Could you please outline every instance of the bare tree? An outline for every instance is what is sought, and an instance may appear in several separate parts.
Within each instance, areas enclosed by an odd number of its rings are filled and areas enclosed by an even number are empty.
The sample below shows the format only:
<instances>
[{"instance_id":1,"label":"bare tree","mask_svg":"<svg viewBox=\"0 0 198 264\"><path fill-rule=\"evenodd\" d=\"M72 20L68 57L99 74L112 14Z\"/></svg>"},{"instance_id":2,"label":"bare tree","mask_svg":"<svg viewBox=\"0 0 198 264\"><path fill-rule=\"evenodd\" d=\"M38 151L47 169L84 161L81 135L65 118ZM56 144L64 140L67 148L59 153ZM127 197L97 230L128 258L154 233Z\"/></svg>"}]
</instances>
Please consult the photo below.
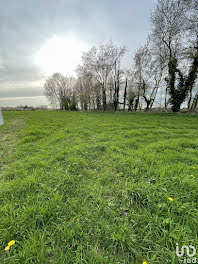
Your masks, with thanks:
<instances>
[{"instance_id":1,"label":"bare tree","mask_svg":"<svg viewBox=\"0 0 198 264\"><path fill-rule=\"evenodd\" d=\"M134 66L134 72L135 84L137 88L137 96L135 104L135 109L136 111L139 105L140 107L141 98L145 99L144 100L144 104L146 104L145 109L145 111L150 111L154 103L159 87L162 78L163 70L163 66L160 61L156 60L155 56L152 54L151 49L148 41L147 44L142 47L137 51L135 55Z\"/></svg>"},{"instance_id":2,"label":"bare tree","mask_svg":"<svg viewBox=\"0 0 198 264\"><path fill-rule=\"evenodd\" d=\"M189 62L191 62L191 65L188 77L185 84L189 86L188 109L192 110L196 104L196 95L198 91L197 92L196 85L197 85L196 81L197 77L198 59L198 1L196 0L183 0L186 7L187 12L186 13L186 18L187 22L185 26L187 39L186 37L186 45L185 54Z\"/></svg>"},{"instance_id":3,"label":"bare tree","mask_svg":"<svg viewBox=\"0 0 198 264\"><path fill-rule=\"evenodd\" d=\"M160 53L163 55L167 62L168 72L168 77L166 78L167 84L168 89L171 97L171 102L173 111L179 111L181 103L185 100L186 96L186 92L181 89L181 83L176 90L176 82L177 74L180 79L180 83L184 80L180 70L178 68L178 57L180 56L181 46L181 40L183 29L185 13L184 4L183 6L182 0L167 0L163 1L159 0L151 18L153 26L153 32L152 36L154 41L156 45L156 49L160 49Z\"/></svg>"},{"instance_id":4,"label":"bare tree","mask_svg":"<svg viewBox=\"0 0 198 264\"><path fill-rule=\"evenodd\" d=\"M152 34L152 38L155 45L157 51L160 51L167 63L167 67L168 75L166 78L167 86L167 90L170 95L170 102L172 106L172 110L176 111L180 110L181 105L186 99L188 95L194 84L197 77L198 61L198 42L196 38L195 46L193 49L193 54L191 58L190 63L188 74L184 74L181 69L184 64L184 61L186 58L187 51L189 51L189 47L186 46L188 34L186 33L190 30L196 34L195 26L190 22L189 18L193 18L191 13L187 18L188 11L188 7L185 0L158 0L157 6L152 14L151 20L153 25ZM197 5L192 5L194 9ZM190 3L194 0L189 0Z\"/></svg>"},{"instance_id":5,"label":"bare tree","mask_svg":"<svg viewBox=\"0 0 198 264\"><path fill-rule=\"evenodd\" d=\"M121 79L123 72L123 70L121 68L121 62L122 58L126 52L126 48L124 47L122 47L114 46L114 60L115 58L114 67L112 69L113 76L114 82L114 91L113 98L114 110L117 111L119 104L120 87L121 83Z\"/></svg>"},{"instance_id":6,"label":"bare tree","mask_svg":"<svg viewBox=\"0 0 198 264\"><path fill-rule=\"evenodd\" d=\"M114 68L116 64L116 68L115 73L117 79L119 74L118 72L119 67L117 66L120 62L121 57L124 53L125 48L121 48L114 45L111 41L105 44L102 44L98 47L94 47L89 51L84 53L83 57L82 58L83 63L83 67L88 71L92 73L101 88L102 106L104 111L106 110L107 106L107 97L108 81L111 74L113 70L113 66ZM118 85L116 82L116 91L117 95L119 93ZM116 102L117 100L117 96L116 97Z\"/></svg>"},{"instance_id":7,"label":"bare tree","mask_svg":"<svg viewBox=\"0 0 198 264\"><path fill-rule=\"evenodd\" d=\"M48 99L51 105L54 106L58 107L58 105L61 110L67 110L71 109L72 110L76 110L77 104L75 96L75 79L72 77L66 77L64 76L60 73L54 73L52 76L47 79L44 85L44 93Z\"/></svg>"},{"instance_id":8,"label":"bare tree","mask_svg":"<svg viewBox=\"0 0 198 264\"><path fill-rule=\"evenodd\" d=\"M128 111L130 111L135 110L135 106L138 96L138 90L136 80L135 74L132 70L129 70L125 71L125 78L127 79L127 83L125 83L125 89L127 84L126 99L126 103L128 106Z\"/></svg>"}]
</instances>

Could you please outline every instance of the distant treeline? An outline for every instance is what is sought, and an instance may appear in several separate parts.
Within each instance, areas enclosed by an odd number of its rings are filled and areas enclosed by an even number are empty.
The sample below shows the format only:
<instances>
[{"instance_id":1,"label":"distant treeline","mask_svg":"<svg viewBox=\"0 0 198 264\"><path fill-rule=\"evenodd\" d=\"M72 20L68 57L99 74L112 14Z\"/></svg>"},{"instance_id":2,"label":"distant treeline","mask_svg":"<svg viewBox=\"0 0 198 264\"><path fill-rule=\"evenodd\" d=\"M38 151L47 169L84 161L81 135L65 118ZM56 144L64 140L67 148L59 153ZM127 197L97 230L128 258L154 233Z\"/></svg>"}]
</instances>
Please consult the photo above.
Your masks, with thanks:
<instances>
[{"instance_id":1,"label":"distant treeline","mask_svg":"<svg viewBox=\"0 0 198 264\"><path fill-rule=\"evenodd\" d=\"M46 106L36 106L38 107L32 106L28 106L27 105L23 106L9 107L2 107L0 108L4 111L26 111L41 110L46 110L50 109Z\"/></svg>"},{"instance_id":2,"label":"distant treeline","mask_svg":"<svg viewBox=\"0 0 198 264\"><path fill-rule=\"evenodd\" d=\"M159 107L166 111L169 107L174 112L180 111L181 107L185 107L189 111L195 111L198 105L198 84L197 80L198 64L198 0L158 0L150 16L151 28L146 44L141 47L137 50L131 68L127 69L122 66L123 58L128 55L128 50L126 47L117 45L111 41L92 48L82 56L82 64L76 68L77 78L65 76L59 73L55 73L45 81L44 92L52 106L65 110L107 110L114 111L121 110L137 111L141 110L150 111L154 107Z\"/></svg>"}]
</instances>

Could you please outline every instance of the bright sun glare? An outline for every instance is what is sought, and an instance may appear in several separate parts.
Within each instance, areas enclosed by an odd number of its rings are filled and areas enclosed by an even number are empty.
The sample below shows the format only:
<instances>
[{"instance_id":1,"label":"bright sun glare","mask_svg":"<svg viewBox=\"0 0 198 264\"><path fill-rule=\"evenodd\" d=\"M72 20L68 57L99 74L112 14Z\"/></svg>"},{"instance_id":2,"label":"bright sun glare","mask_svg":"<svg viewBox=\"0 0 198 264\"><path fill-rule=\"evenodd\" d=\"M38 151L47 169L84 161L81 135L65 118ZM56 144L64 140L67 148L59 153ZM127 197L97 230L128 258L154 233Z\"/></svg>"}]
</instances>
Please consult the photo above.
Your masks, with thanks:
<instances>
[{"instance_id":1,"label":"bright sun glare","mask_svg":"<svg viewBox=\"0 0 198 264\"><path fill-rule=\"evenodd\" d=\"M73 38L67 37L69 38L63 38L55 36L54 37L46 42L36 55L36 62L47 75L50 75L56 72L59 72L65 75L70 75L74 74L77 65L80 63L83 51L87 51L87 47L84 43L80 42Z\"/></svg>"}]
</instances>

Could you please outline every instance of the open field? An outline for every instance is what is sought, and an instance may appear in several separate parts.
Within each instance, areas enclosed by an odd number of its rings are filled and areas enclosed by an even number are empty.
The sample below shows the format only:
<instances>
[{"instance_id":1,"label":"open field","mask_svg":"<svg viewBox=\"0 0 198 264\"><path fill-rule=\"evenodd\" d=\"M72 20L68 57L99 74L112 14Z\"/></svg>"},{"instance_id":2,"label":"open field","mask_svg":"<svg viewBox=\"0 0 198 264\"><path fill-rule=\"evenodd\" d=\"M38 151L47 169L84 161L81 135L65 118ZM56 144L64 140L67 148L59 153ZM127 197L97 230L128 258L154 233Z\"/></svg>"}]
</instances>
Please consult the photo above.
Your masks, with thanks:
<instances>
[{"instance_id":1,"label":"open field","mask_svg":"<svg viewBox=\"0 0 198 264\"><path fill-rule=\"evenodd\" d=\"M156 114L57 112L44 111L42 112L3 112L6 125L0 127L0 263L13 264L41 263L68 264L86 263L95 264L124 264L129 263L140 264L145 260L148 264L155 263L179 263L175 250L177 241L180 245L187 245L191 242L198 249L198 209L198 186L197 182L198 172L198 115L178 114ZM16 242L9 251L4 251L5 246L13 238ZM172 197L173 201L168 200Z\"/></svg>"}]
</instances>

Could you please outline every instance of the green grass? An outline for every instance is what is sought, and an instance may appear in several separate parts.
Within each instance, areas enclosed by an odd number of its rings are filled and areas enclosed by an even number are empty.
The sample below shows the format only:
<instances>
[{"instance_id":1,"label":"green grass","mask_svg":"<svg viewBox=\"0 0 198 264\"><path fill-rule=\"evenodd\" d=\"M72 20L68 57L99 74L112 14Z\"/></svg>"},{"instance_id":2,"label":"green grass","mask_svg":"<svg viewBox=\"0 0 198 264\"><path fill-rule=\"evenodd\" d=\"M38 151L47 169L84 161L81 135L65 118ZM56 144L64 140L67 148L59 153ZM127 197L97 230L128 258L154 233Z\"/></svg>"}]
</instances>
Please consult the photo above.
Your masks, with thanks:
<instances>
[{"instance_id":1,"label":"green grass","mask_svg":"<svg viewBox=\"0 0 198 264\"><path fill-rule=\"evenodd\" d=\"M74 264L80 263L101 264L140 264L145 260L148 264L155 263L179 263L175 253L176 242L182 246L192 244L198 249L198 209L198 186L197 182L198 172L198 116L186 114L85 113L42 111L44 112L4 112L5 125L0 127L0 263L19 264L33 263ZM11 239L17 240L8 253L3 249ZM173 197L173 202L169 201L167 197Z\"/></svg>"}]
</instances>

